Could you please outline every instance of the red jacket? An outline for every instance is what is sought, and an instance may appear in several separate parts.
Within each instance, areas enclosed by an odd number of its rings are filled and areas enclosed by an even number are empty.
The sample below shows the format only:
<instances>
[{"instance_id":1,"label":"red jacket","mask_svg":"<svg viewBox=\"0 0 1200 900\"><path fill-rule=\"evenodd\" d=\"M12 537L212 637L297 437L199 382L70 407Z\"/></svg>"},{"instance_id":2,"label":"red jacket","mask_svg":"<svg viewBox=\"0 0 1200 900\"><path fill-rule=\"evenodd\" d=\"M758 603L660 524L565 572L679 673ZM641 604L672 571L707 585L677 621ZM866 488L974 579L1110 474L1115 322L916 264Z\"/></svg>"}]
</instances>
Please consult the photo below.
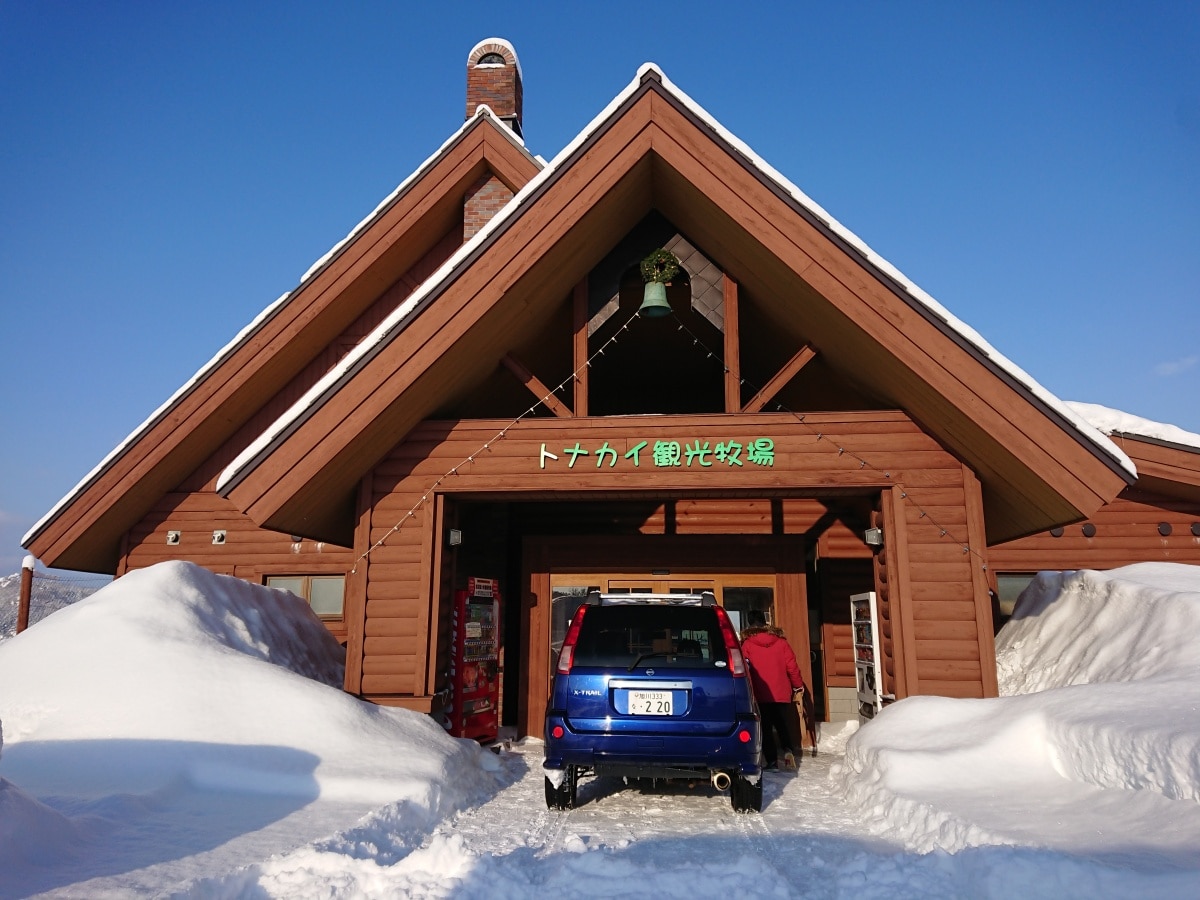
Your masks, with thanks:
<instances>
[{"instance_id":1,"label":"red jacket","mask_svg":"<svg viewBox=\"0 0 1200 900\"><path fill-rule=\"evenodd\" d=\"M792 702L793 691L805 685L794 653L787 641L776 629L750 628L745 634L742 644L744 656L749 663L751 679L755 697L760 702Z\"/></svg>"}]
</instances>

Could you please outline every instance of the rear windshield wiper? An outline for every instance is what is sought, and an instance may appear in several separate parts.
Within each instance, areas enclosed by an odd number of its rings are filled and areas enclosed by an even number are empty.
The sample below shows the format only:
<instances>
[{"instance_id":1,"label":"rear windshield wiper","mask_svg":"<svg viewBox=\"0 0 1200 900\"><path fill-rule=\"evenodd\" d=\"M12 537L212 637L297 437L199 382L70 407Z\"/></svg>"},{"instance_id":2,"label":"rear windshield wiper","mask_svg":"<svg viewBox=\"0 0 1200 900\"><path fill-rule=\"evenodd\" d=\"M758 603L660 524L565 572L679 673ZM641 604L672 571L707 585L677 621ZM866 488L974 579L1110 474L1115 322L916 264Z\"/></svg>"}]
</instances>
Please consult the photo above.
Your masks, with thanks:
<instances>
[{"instance_id":1,"label":"rear windshield wiper","mask_svg":"<svg viewBox=\"0 0 1200 900\"><path fill-rule=\"evenodd\" d=\"M671 651L653 651L640 654L628 667L627 671L632 671L645 659L662 656L669 657L676 655Z\"/></svg>"}]
</instances>

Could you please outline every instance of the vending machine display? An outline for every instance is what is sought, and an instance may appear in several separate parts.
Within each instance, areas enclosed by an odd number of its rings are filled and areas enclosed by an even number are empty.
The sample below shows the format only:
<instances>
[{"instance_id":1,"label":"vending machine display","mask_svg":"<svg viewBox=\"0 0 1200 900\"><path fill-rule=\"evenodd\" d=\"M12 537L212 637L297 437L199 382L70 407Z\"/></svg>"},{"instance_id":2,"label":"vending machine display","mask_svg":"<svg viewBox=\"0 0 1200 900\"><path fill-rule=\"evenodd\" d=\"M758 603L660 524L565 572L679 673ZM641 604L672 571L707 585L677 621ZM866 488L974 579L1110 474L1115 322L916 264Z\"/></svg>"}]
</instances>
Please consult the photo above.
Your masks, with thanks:
<instances>
[{"instance_id":1,"label":"vending machine display","mask_svg":"<svg viewBox=\"0 0 1200 900\"><path fill-rule=\"evenodd\" d=\"M455 591L452 635L454 646L450 670L452 693L447 714L452 735L477 739L484 743L496 740L498 735L501 667L500 656L500 593L496 579L473 577L468 579L468 589Z\"/></svg>"},{"instance_id":2,"label":"vending machine display","mask_svg":"<svg viewBox=\"0 0 1200 900\"><path fill-rule=\"evenodd\" d=\"M851 622L853 633L858 704L860 719L871 719L880 711L883 702L876 603L876 593L870 592L851 596Z\"/></svg>"}]
</instances>

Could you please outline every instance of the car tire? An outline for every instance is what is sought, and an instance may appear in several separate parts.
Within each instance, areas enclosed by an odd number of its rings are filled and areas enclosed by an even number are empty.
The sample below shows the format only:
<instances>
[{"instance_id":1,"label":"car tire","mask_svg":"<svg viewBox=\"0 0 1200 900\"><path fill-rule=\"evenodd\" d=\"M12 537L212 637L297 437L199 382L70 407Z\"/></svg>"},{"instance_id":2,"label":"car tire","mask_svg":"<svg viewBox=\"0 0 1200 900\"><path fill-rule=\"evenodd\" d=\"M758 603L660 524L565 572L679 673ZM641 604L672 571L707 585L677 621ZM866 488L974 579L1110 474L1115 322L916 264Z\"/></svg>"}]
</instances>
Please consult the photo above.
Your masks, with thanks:
<instances>
[{"instance_id":1,"label":"car tire","mask_svg":"<svg viewBox=\"0 0 1200 900\"><path fill-rule=\"evenodd\" d=\"M549 810L567 810L575 807L577 798L577 770L575 766L567 766L564 770L564 778L561 787L556 788L547 776L544 783L546 803Z\"/></svg>"},{"instance_id":2,"label":"car tire","mask_svg":"<svg viewBox=\"0 0 1200 900\"><path fill-rule=\"evenodd\" d=\"M734 811L741 813L756 812L761 812L763 793L763 785L761 777L755 784L740 775L735 775L730 791L731 804Z\"/></svg>"}]
</instances>

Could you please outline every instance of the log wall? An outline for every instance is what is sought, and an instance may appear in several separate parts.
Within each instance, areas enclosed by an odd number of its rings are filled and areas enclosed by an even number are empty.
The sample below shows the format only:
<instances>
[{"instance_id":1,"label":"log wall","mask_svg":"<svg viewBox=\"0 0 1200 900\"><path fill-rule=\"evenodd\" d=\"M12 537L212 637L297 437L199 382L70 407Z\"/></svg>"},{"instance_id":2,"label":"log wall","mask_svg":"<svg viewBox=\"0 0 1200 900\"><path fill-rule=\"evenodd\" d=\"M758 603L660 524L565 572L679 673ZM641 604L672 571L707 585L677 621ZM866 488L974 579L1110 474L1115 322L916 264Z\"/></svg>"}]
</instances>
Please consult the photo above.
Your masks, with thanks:
<instances>
[{"instance_id":1,"label":"log wall","mask_svg":"<svg viewBox=\"0 0 1200 900\"><path fill-rule=\"evenodd\" d=\"M990 551L992 566L998 572L1034 572L1044 570L1109 569L1141 562L1172 562L1200 565L1200 501L1135 488L1128 489L1086 521L995 546Z\"/></svg>"},{"instance_id":2,"label":"log wall","mask_svg":"<svg viewBox=\"0 0 1200 900\"><path fill-rule=\"evenodd\" d=\"M909 625L911 670L896 691L982 697L989 660L980 662L978 608L972 566L979 565L985 548L969 546L966 489L962 465L900 412L807 415L802 422L790 415L530 419L515 423L499 421L427 422L413 431L372 473L371 544L384 543L371 551L362 644L363 694L430 695L437 685L426 676L428 635L418 623L442 620L448 588L423 576L431 571L431 499L439 493L490 501L555 501L574 514L550 519L579 533L803 534L816 526L829 505L811 503L821 495L866 497L884 491L894 496L896 522L906 536L903 550L911 565L900 594ZM765 435L775 440L773 466L657 466L645 455L657 440L748 443ZM823 523L816 539L859 553L850 522ZM638 467L624 456L642 441L649 441ZM569 465L571 447L587 450ZM594 453L603 446L617 451L614 457Z\"/></svg>"},{"instance_id":3,"label":"log wall","mask_svg":"<svg viewBox=\"0 0 1200 900\"><path fill-rule=\"evenodd\" d=\"M187 560L217 573L232 575L262 585L267 575L291 575L346 574L352 566L353 555L350 549L308 540L293 541L290 536L260 528L235 508L231 502L210 491L168 493L126 536L126 545L117 575L166 561ZM340 641L347 636L343 619L329 619L325 624ZM167 544L169 531L180 531L179 544ZM224 543L213 544L213 531L225 531Z\"/></svg>"}]
</instances>

